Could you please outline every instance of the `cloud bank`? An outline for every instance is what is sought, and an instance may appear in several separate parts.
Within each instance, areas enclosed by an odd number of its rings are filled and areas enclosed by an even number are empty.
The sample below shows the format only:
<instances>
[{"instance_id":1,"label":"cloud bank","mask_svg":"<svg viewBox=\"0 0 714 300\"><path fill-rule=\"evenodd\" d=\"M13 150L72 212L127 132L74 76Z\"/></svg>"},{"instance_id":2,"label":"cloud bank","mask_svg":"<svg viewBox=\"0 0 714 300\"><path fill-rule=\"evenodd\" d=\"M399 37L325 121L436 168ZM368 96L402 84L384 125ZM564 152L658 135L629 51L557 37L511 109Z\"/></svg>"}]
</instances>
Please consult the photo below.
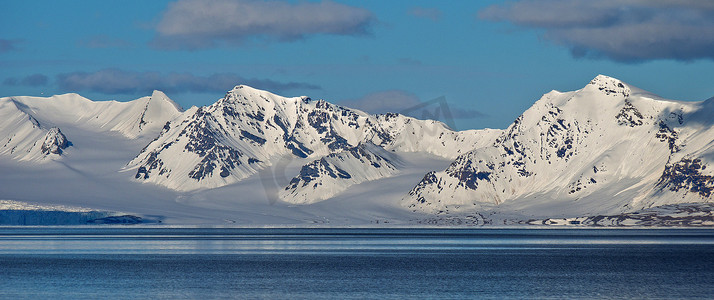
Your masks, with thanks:
<instances>
[{"instance_id":1,"label":"cloud bank","mask_svg":"<svg viewBox=\"0 0 714 300\"><path fill-rule=\"evenodd\" d=\"M478 13L479 18L494 21L506 21L522 27L539 29L543 31L542 37L555 43L569 48L574 57L604 58L624 62L638 62L661 59L688 61L699 59L714 59L714 2L698 0L602 0L598 1L582 0L522 0L489 6Z\"/></svg>"},{"instance_id":2,"label":"cloud bank","mask_svg":"<svg viewBox=\"0 0 714 300\"><path fill-rule=\"evenodd\" d=\"M284 41L299 40L311 35L321 34L342 35L366 35L376 19L370 11L326 0L318 3L312 2L302 2L292 3L275 0L269 1L247 0L181 0L171 4L163 14L156 28L157 35L152 43L155 47L169 49L194 49L209 48L221 45L241 45L248 41L256 39Z\"/></svg>"},{"instance_id":3,"label":"cloud bank","mask_svg":"<svg viewBox=\"0 0 714 300\"><path fill-rule=\"evenodd\" d=\"M159 90L169 93L180 93L193 92L197 93L208 92L224 92L239 84L244 84L258 88L278 92L295 89L320 89L320 87L312 84L296 82L283 83L267 79L256 79L244 78L238 75L230 73L220 73L207 76L198 76L188 73L172 73L164 74L157 72L134 72L115 69L105 69L93 73L83 72L64 73L57 76L57 84L61 90L69 92L88 91L109 94L147 94L155 90Z\"/></svg>"}]
</instances>

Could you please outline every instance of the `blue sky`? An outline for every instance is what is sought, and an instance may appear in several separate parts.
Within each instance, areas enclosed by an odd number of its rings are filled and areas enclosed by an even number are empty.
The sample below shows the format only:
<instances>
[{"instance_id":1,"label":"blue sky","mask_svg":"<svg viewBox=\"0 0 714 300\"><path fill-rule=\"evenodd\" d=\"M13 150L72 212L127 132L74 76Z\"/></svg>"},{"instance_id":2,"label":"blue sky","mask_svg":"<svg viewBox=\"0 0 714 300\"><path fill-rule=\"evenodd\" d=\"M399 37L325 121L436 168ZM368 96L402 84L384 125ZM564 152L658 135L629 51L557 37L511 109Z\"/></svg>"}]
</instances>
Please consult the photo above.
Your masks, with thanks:
<instances>
[{"instance_id":1,"label":"blue sky","mask_svg":"<svg viewBox=\"0 0 714 300\"><path fill-rule=\"evenodd\" d=\"M378 113L406 108L444 95L455 118L456 129L505 128L537 99L550 90L576 90L598 74L607 74L670 99L698 101L714 96L714 8L714 2L694 0L622 1L547 0L535 1L258 1L250 0L110 1L24 1L0 0L0 96L45 95L74 92L94 100L133 100L159 88L184 107L211 104L236 84L248 84L286 96L306 95Z\"/></svg>"}]
</instances>

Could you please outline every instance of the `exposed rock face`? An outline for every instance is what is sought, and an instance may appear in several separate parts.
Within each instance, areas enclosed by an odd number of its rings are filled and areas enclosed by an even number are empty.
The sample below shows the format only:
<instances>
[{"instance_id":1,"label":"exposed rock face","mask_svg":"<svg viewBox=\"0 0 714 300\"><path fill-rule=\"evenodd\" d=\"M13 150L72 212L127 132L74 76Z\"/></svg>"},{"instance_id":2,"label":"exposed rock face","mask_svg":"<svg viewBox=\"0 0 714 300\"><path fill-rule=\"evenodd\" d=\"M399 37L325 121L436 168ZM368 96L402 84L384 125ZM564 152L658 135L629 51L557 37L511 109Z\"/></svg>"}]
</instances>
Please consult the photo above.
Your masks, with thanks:
<instances>
[{"instance_id":1,"label":"exposed rock face","mask_svg":"<svg viewBox=\"0 0 714 300\"><path fill-rule=\"evenodd\" d=\"M363 144L334 153L313 161L303 166L299 174L295 176L279 195L284 201L297 204L307 204L330 198L334 195L347 189L353 185L390 176L398 172L399 160L395 154L390 153L371 143Z\"/></svg>"},{"instance_id":2,"label":"exposed rock face","mask_svg":"<svg viewBox=\"0 0 714 300\"><path fill-rule=\"evenodd\" d=\"M707 165L703 164L701 158L683 158L679 161L671 164L667 164L664 171L657 184L659 188L669 190L675 192L683 191L697 194L704 198L711 198L714 187L714 176L702 174L707 169Z\"/></svg>"},{"instance_id":3,"label":"exposed rock face","mask_svg":"<svg viewBox=\"0 0 714 300\"><path fill-rule=\"evenodd\" d=\"M72 144L61 131L58 127L52 127L45 136L44 141L41 146L41 153L48 155L52 154L61 155L63 152L63 150L71 146Z\"/></svg>"},{"instance_id":4,"label":"exposed rock face","mask_svg":"<svg viewBox=\"0 0 714 300\"><path fill-rule=\"evenodd\" d=\"M631 127L639 126L643 125L643 116L632 104L629 100L625 100L625 104L618 114L614 117L618 120L618 125L630 126Z\"/></svg>"}]
</instances>

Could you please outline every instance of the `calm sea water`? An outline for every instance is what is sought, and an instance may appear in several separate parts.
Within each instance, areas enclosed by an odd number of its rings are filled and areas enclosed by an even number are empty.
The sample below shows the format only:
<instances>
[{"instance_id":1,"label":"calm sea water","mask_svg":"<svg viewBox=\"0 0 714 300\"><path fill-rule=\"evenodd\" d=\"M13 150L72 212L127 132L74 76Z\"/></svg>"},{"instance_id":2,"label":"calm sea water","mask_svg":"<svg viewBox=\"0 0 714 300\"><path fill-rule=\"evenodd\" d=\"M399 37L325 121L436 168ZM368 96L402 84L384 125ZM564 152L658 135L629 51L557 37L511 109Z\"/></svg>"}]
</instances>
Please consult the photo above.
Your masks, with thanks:
<instances>
[{"instance_id":1,"label":"calm sea water","mask_svg":"<svg viewBox=\"0 0 714 300\"><path fill-rule=\"evenodd\" d=\"M392 299L431 298L457 299L472 298L571 299L575 298L710 299L714 296L714 230L678 229L661 230L525 229L262 229L194 228L91 227L73 228L8 228L0 228L0 299L96 299L102 297L156 299L211 299L234 298L262 299Z\"/></svg>"}]
</instances>

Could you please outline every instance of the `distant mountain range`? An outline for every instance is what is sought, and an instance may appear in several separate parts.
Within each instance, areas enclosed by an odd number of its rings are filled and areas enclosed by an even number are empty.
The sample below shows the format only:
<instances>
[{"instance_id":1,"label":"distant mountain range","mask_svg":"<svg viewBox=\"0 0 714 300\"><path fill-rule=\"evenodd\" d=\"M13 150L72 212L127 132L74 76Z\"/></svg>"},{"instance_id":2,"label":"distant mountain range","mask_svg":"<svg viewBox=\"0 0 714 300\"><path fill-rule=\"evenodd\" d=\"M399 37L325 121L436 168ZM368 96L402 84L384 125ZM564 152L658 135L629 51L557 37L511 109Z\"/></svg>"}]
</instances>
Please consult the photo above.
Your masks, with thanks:
<instances>
[{"instance_id":1,"label":"distant mountain range","mask_svg":"<svg viewBox=\"0 0 714 300\"><path fill-rule=\"evenodd\" d=\"M368 223L381 220L396 223L531 223L543 220L608 216L610 221L621 215L632 220L638 211L672 211L651 209L685 204L688 218L697 213L700 223L714 225L710 211L700 214L714 197L714 98L703 102L681 102L664 99L610 77L599 75L579 91L547 93L504 130L476 130L454 131L439 121L421 120L394 113L375 115L306 97L287 98L239 84L211 106L182 109L161 92L129 102L92 101L72 93L48 98L30 97L0 97L0 166L28 179L24 181L10 175L0 176L0 199L34 202L57 202L164 215L180 222L199 217L199 223L220 223L232 215L249 223L282 223L274 218L291 219L287 223L315 222L316 218L334 224ZM267 170L275 169L286 160L297 165L283 169L287 178L275 191L277 206L266 200L263 206L239 196L254 195ZM60 192L45 193L36 190L57 186ZM429 171L434 164L444 166ZM266 217L247 216L260 213Z\"/></svg>"}]
</instances>

